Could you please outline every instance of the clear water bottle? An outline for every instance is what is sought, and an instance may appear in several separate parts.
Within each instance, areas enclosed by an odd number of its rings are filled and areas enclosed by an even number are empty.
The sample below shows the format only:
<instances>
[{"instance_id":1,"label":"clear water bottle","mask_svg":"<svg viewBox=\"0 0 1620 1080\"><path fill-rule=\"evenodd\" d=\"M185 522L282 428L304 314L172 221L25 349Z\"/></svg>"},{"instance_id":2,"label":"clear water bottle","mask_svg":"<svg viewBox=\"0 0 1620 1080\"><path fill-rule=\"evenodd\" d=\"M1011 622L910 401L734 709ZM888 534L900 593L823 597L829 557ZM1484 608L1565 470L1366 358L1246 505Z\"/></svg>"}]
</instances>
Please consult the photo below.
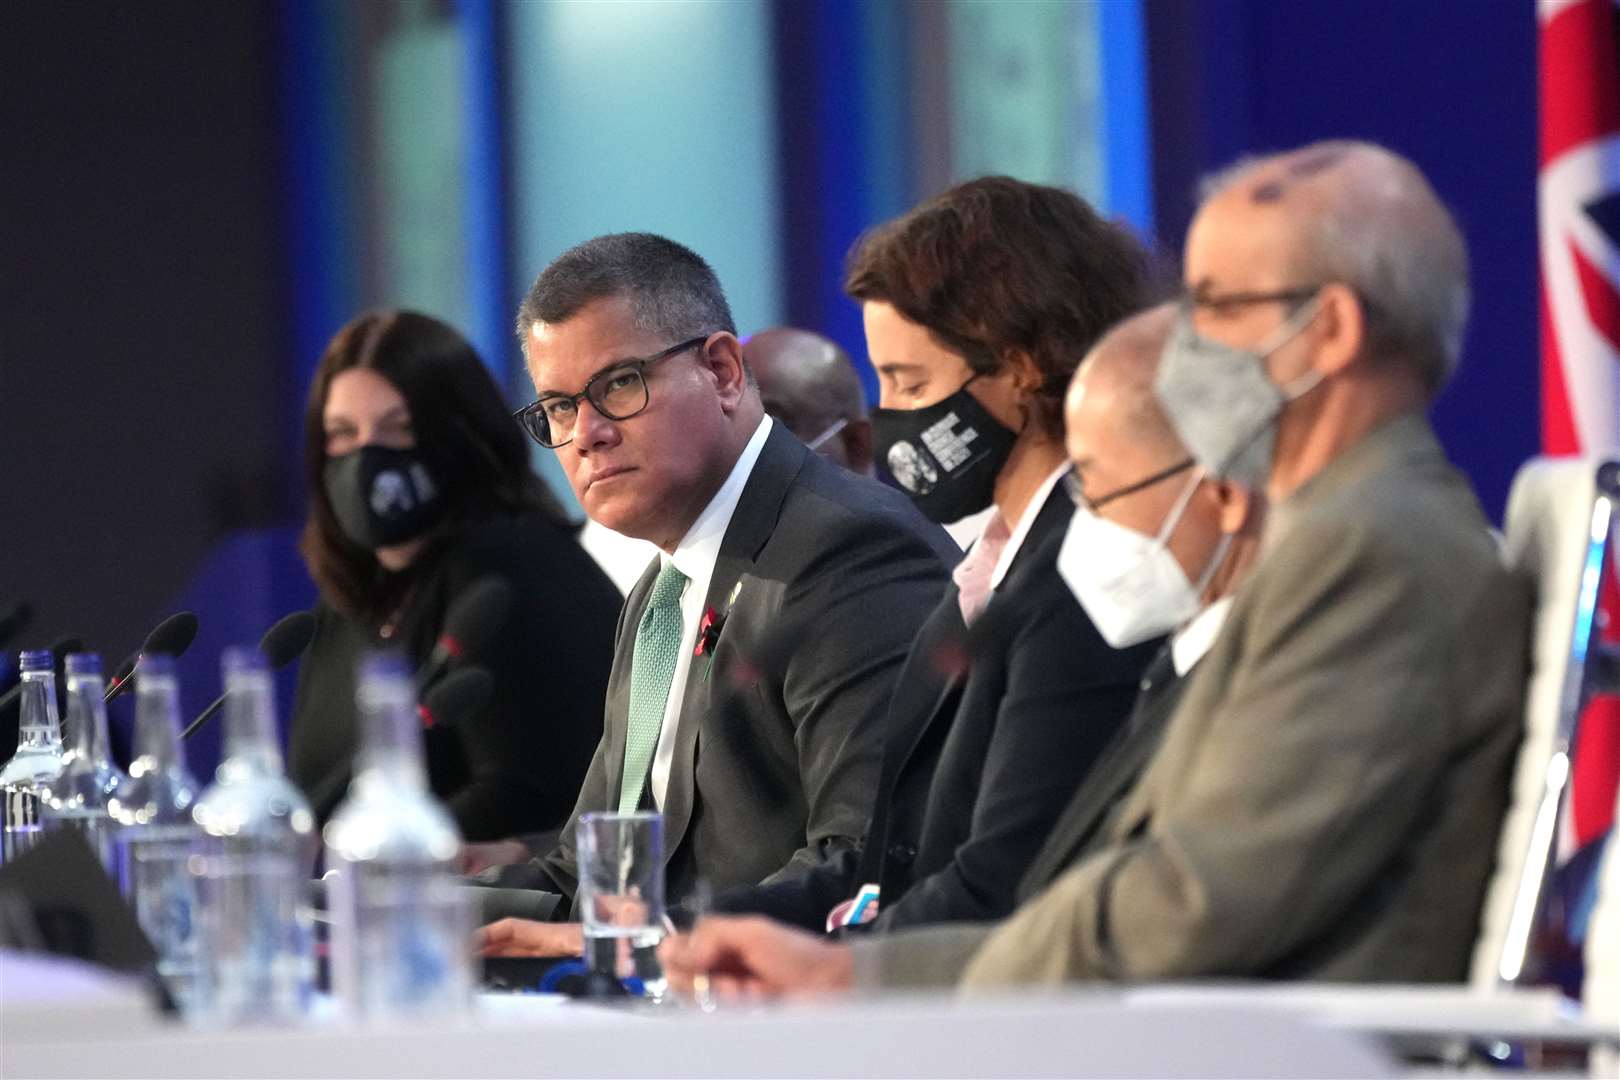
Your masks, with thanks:
<instances>
[{"instance_id":1,"label":"clear water bottle","mask_svg":"<svg viewBox=\"0 0 1620 1080\"><path fill-rule=\"evenodd\" d=\"M117 826L111 811L111 800L128 777L111 759L100 655L94 654L72 654L66 660L67 701L66 744L61 773L51 785L44 804L44 821L46 828L76 828L96 852L111 876L117 878L115 837Z\"/></svg>"},{"instance_id":2,"label":"clear water bottle","mask_svg":"<svg viewBox=\"0 0 1620 1080\"><path fill-rule=\"evenodd\" d=\"M227 1024L291 1022L307 1014L314 988L313 921L309 883L316 852L315 818L304 795L286 778L277 736L272 677L262 656L244 649L229 649L223 659L225 690L225 755L214 782L198 800L192 815L202 831L191 866L197 885L201 962L192 1015L202 1020Z\"/></svg>"},{"instance_id":3,"label":"clear water bottle","mask_svg":"<svg viewBox=\"0 0 1620 1080\"><path fill-rule=\"evenodd\" d=\"M466 889L458 885L453 865L461 840L451 817L429 792L423 760L423 744L413 685L399 656L385 653L369 656L362 664L357 695L361 721L361 745L349 794L325 827L333 989L350 1017L373 1019L456 1014L470 1008L472 983L471 912Z\"/></svg>"},{"instance_id":4,"label":"clear water bottle","mask_svg":"<svg viewBox=\"0 0 1620 1080\"><path fill-rule=\"evenodd\" d=\"M42 826L43 805L51 783L62 773L63 745L57 704L53 654L48 650L22 652L20 659L21 691L19 706L19 735L16 753L0 770L0 863L6 862L32 847L38 840Z\"/></svg>"},{"instance_id":5,"label":"clear water bottle","mask_svg":"<svg viewBox=\"0 0 1620 1080\"><path fill-rule=\"evenodd\" d=\"M109 806L120 826L117 836L117 859L124 893L158 955L158 972L183 1011L191 1009L198 962L194 883L187 864L198 831L191 817L198 786L186 770L181 752L178 690L171 657L149 653L142 661L138 678L134 752L128 779L122 783Z\"/></svg>"}]
</instances>

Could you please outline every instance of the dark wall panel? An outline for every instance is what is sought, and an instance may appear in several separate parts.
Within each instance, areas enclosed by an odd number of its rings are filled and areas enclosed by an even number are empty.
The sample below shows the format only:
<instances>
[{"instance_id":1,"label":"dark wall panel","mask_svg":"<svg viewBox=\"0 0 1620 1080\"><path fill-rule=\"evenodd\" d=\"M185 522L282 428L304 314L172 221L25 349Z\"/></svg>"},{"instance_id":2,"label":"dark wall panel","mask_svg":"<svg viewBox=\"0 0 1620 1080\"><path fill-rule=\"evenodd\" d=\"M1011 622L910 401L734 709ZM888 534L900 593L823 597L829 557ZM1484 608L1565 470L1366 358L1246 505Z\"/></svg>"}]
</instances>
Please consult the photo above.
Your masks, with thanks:
<instances>
[{"instance_id":1,"label":"dark wall panel","mask_svg":"<svg viewBox=\"0 0 1620 1080\"><path fill-rule=\"evenodd\" d=\"M0 128L5 140L0 256L6 311L0 337L0 469L5 478L5 524L0 530L0 602L29 597L39 610L35 641L71 630L110 653L130 649L226 531L287 516L281 342L277 319L272 7L257 3L81 4L6 4L0 11Z\"/></svg>"}]
</instances>

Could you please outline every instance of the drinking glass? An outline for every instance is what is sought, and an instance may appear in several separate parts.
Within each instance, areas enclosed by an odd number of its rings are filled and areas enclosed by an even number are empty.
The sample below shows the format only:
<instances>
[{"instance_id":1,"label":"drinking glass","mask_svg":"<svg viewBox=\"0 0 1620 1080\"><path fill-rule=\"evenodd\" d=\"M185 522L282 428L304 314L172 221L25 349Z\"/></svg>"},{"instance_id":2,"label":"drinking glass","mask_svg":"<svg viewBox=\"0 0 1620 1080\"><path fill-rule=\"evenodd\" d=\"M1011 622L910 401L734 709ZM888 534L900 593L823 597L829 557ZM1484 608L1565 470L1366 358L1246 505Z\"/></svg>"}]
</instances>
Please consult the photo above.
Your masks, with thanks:
<instances>
[{"instance_id":1,"label":"drinking glass","mask_svg":"<svg viewBox=\"0 0 1620 1080\"><path fill-rule=\"evenodd\" d=\"M577 899L583 929L585 958L595 974L621 978L639 976L650 998L661 1000L666 985L655 951L664 933L664 874L661 815L655 812L616 813L600 812L582 815L576 833L579 880Z\"/></svg>"}]
</instances>

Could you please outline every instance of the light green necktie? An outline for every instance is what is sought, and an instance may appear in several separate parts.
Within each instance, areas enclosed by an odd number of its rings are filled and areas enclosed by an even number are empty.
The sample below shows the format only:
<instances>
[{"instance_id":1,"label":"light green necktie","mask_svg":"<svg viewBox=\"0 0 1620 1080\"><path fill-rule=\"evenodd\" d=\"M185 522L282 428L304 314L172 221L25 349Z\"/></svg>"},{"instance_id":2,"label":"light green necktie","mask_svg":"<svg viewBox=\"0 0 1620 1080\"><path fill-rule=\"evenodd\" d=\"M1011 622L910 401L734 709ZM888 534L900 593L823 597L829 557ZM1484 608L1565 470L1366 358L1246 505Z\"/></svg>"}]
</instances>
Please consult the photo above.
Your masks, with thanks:
<instances>
[{"instance_id":1,"label":"light green necktie","mask_svg":"<svg viewBox=\"0 0 1620 1080\"><path fill-rule=\"evenodd\" d=\"M638 627L633 654L627 736L619 804L620 813L633 812L638 806L661 730L672 680L677 664L682 633L680 598L688 579L670 561L660 569Z\"/></svg>"}]
</instances>

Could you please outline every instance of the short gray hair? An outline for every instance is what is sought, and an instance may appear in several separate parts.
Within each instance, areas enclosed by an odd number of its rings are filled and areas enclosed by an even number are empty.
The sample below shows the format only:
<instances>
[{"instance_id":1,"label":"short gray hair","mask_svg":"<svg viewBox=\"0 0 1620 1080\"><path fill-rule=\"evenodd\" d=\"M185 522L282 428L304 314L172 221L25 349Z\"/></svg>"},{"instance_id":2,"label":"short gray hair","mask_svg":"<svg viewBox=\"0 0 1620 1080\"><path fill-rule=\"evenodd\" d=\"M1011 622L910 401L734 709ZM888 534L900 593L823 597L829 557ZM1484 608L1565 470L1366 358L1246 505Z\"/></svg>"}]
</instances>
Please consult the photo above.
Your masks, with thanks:
<instances>
[{"instance_id":1,"label":"short gray hair","mask_svg":"<svg viewBox=\"0 0 1620 1080\"><path fill-rule=\"evenodd\" d=\"M535 322L562 323L596 300L628 295L638 328L668 337L672 342L723 331L735 334L734 320L719 281L711 267L691 249L664 237L647 233L621 233L597 237L569 249L543 270L522 301L517 315L516 332L523 343Z\"/></svg>"},{"instance_id":2,"label":"short gray hair","mask_svg":"<svg viewBox=\"0 0 1620 1080\"><path fill-rule=\"evenodd\" d=\"M1200 186L1203 203L1287 160L1291 162L1279 177L1255 184L1252 201L1282 201L1291 182L1304 182L1352 157L1367 166L1327 198L1304 207L1292 271L1311 283L1341 282L1353 289L1365 307L1370 355L1402 358L1414 364L1432 397L1445 386L1458 365L1471 298L1466 246L1456 222L1417 167L1408 160L1372 143L1338 140L1317 143L1287 154L1243 159L1207 177Z\"/></svg>"}]
</instances>

